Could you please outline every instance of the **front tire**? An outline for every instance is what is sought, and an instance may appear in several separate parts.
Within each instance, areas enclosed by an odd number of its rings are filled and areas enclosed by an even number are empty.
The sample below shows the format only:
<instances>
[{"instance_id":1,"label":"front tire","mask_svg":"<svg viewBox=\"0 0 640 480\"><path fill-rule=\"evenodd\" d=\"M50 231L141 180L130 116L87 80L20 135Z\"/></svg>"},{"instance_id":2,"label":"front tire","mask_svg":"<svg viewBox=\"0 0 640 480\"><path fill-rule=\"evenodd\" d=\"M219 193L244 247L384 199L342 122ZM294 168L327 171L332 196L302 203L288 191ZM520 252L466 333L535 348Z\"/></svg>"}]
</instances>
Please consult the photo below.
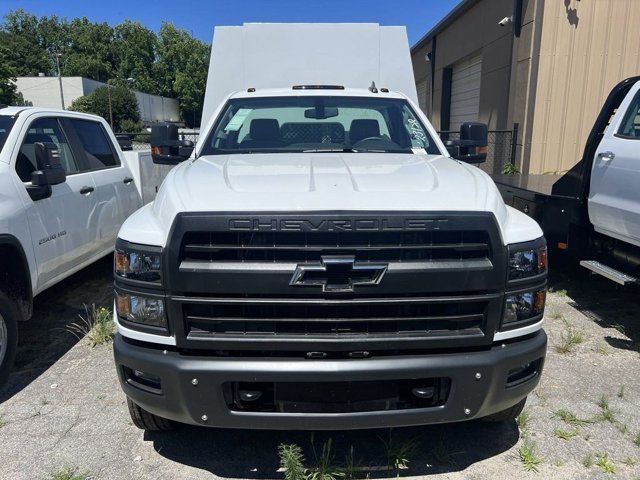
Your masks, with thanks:
<instances>
[{"instance_id":1,"label":"front tire","mask_svg":"<svg viewBox=\"0 0 640 480\"><path fill-rule=\"evenodd\" d=\"M520 414L523 410L526 403L527 398L526 397L515 405L509 408L491 415L482 418L483 421L492 422L500 422L515 421Z\"/></svg>"},{"instance_id":2,"label":"front tire","mask_svg":"<svg viewBox=\"0 0 640 480\"><path fill-rule=\"evenodd\" d=\"M134 425L139 428L148 431L156 432L169 431L173 429L174 425L171 421L148 412L140 407L127 397L127 404L131 419Z\"/></svg>"},{"instance_id":3,"label":"front tire","mask_svg":"<svg viewBox=\"0 0 640 480\"><path fill-rule=\"evenodd\" d=\"M17 326L19 314L16 304L2 292L0 292L0 388L7 379L15 358L17 347Z\"/></svg>"}]
</instances>

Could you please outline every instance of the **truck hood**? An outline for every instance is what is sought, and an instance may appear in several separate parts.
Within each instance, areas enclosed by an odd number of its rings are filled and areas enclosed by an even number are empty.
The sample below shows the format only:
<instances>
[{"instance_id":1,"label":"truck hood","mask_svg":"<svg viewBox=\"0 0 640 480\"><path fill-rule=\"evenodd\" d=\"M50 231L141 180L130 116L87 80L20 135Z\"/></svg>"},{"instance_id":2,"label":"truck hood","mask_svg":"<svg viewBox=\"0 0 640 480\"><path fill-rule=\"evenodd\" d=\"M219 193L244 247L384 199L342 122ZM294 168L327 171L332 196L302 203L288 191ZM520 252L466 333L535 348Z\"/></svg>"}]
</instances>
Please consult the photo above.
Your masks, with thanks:
<instances>
[{"instance_id":1,"label":"truck hood","mask_svg":"<svg viewBox=\"0 0 640 480\"><path fill-rule=\"evenodd\" d=\"M164 244L175 215L181 212L296 212L324 211L486 211L494 213L503 233L505 243L509 242L508 225L513 217L517 217L530 227L534 225L538 232L527 232L532 239L542 235L536 223L522 214L526 220L520 219L518 212L505 206L493 181L480 169L440 155L373 153L316 153L272 154L243 154L204 156L183 163L172 170L165 179L150 212L162 232L160 245ZM128 220L125 226L133 228Z\"/></svg>"}]
</instances>

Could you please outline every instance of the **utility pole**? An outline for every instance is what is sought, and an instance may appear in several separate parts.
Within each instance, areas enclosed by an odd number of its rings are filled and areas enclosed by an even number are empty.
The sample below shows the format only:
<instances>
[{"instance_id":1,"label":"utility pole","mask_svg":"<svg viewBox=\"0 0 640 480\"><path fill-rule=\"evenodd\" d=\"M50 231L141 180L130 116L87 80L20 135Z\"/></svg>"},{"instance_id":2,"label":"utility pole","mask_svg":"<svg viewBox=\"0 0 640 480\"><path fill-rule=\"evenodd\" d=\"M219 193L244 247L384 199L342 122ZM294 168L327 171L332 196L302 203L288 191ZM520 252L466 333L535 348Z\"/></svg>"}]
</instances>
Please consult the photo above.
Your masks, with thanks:
<instances>
[{"instance_id":1,"label":"utility pole","mask_svg":"<svg viewBox=\"0 0 640 480\"><path fill-rule=\"evenodd\" d=\"M63 55L59 52L56 52L55 57L57 69L57 73L59 84L61 102L61 106L63 110L65 109L65 105L64 98L62 80L60 66L60 57Z\"/></svg>"},{"instance_id":2,"label":"utility pole","mask_svg":"<svg viewBox=\"0 0 640 480\"><path fill-rule=\"evenodd\" d=\"M113 128L113 120L112 105L111 90L111 86L109 82L110 81L107 81L108 99L109 114L110 120L110 124L112 130Z\"/></svg>"}]
</instances>

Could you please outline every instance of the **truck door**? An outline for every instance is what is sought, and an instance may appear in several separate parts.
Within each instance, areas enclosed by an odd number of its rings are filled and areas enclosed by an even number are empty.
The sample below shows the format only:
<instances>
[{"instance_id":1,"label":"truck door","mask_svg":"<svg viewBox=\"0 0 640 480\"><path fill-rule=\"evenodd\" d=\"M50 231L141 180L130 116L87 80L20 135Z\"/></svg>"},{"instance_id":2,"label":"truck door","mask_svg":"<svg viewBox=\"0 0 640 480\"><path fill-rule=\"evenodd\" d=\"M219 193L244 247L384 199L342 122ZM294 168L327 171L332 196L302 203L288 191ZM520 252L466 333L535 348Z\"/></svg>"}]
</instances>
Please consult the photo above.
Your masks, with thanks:
<instances>
[{"instance_id":1,"label":"truck door","mask_svg":"<svg viewBox=\"0 0 640 480\"><path fill-rule=\"evenodd\" d=\"M119 229L126 218L141 205L138 193L130 170L121 162L116 149L101 122L70 117L69 121L82 147L96 187L96 209L92 218L92 230L96 236L96 243L101 251L113 248Z\"/></svg>"},{"instance_id":2,"label":"truck door","mask_svg":"<svg viewBox=\"0 0 640 480\"><path fill-rule=\"evenodd\" d=\"M640 82L637 82L631 89L613 117L596 152L593 163L588 205L589 218L597 232L640 246Z\"/></svg>"},{"instance_id":3,"label":"truck door","mask_svg":"<svg viewBox=\"0 0 640 480\"><path fill-rule=\"evenodd\" d=\"M58 117L40 117L34 119L27 127L19 149L15 154L14 164L16 173L25 186L31 183L31 172L36 169L35 142L54 142L59 150L61 163L65 169L67 177L64 183L52 186L52 195L48 198L34 200L25 192L27 219L31 234L34 253L38 269L38 280L35 291L40 291L53 283L57 277L78 266L91 257L90 232L87 222L95 205L95 186L92 176L83 166L83 162L72 149L67 135Z\"/></svg>"}]
</instances>

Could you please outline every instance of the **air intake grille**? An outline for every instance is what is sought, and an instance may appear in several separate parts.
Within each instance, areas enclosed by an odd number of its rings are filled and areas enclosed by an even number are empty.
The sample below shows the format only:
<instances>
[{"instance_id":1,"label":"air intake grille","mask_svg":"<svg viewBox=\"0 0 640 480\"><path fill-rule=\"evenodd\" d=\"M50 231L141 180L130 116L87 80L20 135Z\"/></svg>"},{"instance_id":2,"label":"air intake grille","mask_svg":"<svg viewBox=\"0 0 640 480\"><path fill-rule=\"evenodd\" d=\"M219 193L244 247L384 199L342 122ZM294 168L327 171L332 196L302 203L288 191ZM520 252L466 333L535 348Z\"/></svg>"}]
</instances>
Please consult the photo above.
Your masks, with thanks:
<instances>
[{"instance_id":1,"label":"air intake grille","mask_svg":"<svg viewBox=\"0 0 640 480\"><path fill-rule=\"evenodd\" d=\"M353 232L187 232L183 238L182 253L182 260L225 262L294 262L299 263L320 261L322 255L354 255L356 261L382 261L391 262L445 260L469 260L491 258L490 242L486 231Z\"/></svg>"}]
</instances>

